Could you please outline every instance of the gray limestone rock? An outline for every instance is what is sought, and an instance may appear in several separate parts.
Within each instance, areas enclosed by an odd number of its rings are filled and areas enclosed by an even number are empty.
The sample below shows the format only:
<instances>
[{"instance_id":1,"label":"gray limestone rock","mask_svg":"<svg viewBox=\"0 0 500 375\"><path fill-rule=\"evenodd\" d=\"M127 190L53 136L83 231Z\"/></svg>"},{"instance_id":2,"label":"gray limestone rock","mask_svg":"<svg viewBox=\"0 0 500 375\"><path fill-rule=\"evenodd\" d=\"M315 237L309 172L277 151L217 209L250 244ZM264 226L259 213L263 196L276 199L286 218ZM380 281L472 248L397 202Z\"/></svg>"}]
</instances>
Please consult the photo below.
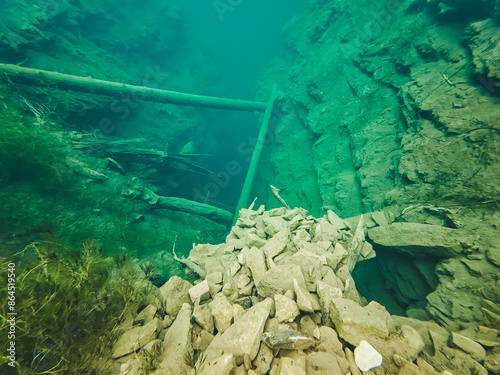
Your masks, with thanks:
<instances>
[{"instance_id":1,"label":"gray limestone rock","mask_svg":"<svg viewBox=\"0 0 500 375\"><path fill-rule=\"evenodd\" d=\"M155 319L143 326L133 328L123 333L115 344L114 343L112 358L118 358L134 352L138 350L157 338L157 337L161 329L160 319L156 318Z\"/></svg>"},{"instance_id":2,"label":"gray limestone rock","mask_svg":"<svg viewBox=\"0 0 500 375\"><path fill-rule=\"evenodd\" d=\"M451 337L451 341L453 345L462 350L466 353L470 354L472 358L479 362L483 361L485 359L486 353L485 349L481 345L470 339L457 333L453 332Z\"/></svg>"},{"instance_id":3,"label":"gray limestone rock","mask_svg":"<svg viewBox=\"0 0 500 375\"><path fill-rule=\"evenodd\" d=\"M256 357L259 350L260 340L273 303L272 299L268 298L252 307L239 319L232 325L220 336L215 338L207 349L207 351L219 350L224 352L233 354L237 365L242 364L246 355L252 360Z\"/></svg>"},{"instance_id":4,"label":"gray limestone rock","mask_svg":"<svg viewBox=\"0 0 500 375\"><path fill-rule=\"evenodd\" d=\"M254 247L254 248L244 248L240 254L243 260L243 264L248 267L251 271L254 283L258 285L261 280L266 272L267 268L264 255L262 250Z\"/></svg>"},{"instance_id":5,"label":"gray limestone rock","mask_svg":"<svg viewBox=\"0 0 500 375\"><path fill-rule=\"evenodd\" d=\"M199 375L231 375L233 370L236 366L235 362L234 357L231 353L226 353L212 360L207 362L201 371Z\"/></svg>"},{"instance_id":6,"label":"gray limestone rock","mask_svg":"<svg viewBox=\"0 0 500 375\"><path fill-rule=\"evenodd\" d=\"M424 257L424 256L447 257L454 257L463 251L462 242L467 242L459 230L435 225L420 224L414 223L394 223L384 227L376 227L368 230L368 234L371 240L376 244L394 251L401 252L413 256Z\"/></svg>"},{"instance_id":7,"label":"gray limestone rock","mask_svg":"<svg viewBox=\"0 0 500 375\"><path fill-rule=\"evenodd\" d=\"M202 305L195 305L193 312L193 317L196 322L204 329L208 332L212 334L214 333L214 321L211 309L206 303Z\"/></svg>"},{"instance_id":8,"label":"gray limestone rock","mask_svg":"<svg viewBox=\"0 0 500 375\"><path fill-rule=\"evenodd\" d=\"M293 264L287 264L285 265L278 265L265 273L260 282L256 283L258 294L262 297L271 297L277 294L283 294L288 290L294 290L294 284L293 280L296 279L302 291L307 290L305 280L300 266Z\"/></svg>"},{"instance_id":9,"label":"gray limestone rock","mask_svg":"<svg viewBox=\"0 0 500 375\"><path fill-rule=\"evenodd\" d=\"M345 375L342 373L336 358L333 354L326 352L313 352L308 354L306 366L308 375Z\"/></svg>"},{"instance_id":10,"label":"gray limestone rock","mask_svg":"<svg viewBox=\"0 0 500 375\"><path fill-rule=\"evenodd\" d=\"M157 308L157 307L153 305L149 305L141 311L134 320L134 325L140 325L142 326L152 321L154 318L158 309Z\"/></svg>"},{"instance_id":11,"label":"gray limestone rock","mask_svg":"<svg viewBox=\"0 0 500 375\"><path fill-rule=\"evenodd\" d=\"M273 258L282 253L284 250L289 240L290 234L290 230L285 227L271 237L261 249L263 251L267 258Z\"/></svg>"},{"instance_id":12,"label":"gray limestone rock","mask_svg":"<svg viewBox=\"0 0 500 375\"><path fill-rule=\"evenodd\" d=\"M173 276L159 289L165 306L165 310L167 314L172 316L176 316L179 311L184 303L192 304L191 300L189 296L189 290L192 286L188 281L184 280L177 276Z\"/></svg>"},{"instance_id":13,"label":"gray limestone rock","mask_svg":"<svg viewBox=\"0 0 500 375\"><path fill-rule=\"evenodd\" d=\"M353 345L358 345L362 340L374 337L384 339L388 337L389 333L389 329L386 322L391 319L387 311L382 310L369 305L363 308L352 300L336 298L331 301L330 306L330 316L340 337Z\"/></svg>"},{"instance_id":14,"label":"gray limestone rock","mask_svg":"<svg viewBox=\"0 0 500 375\"><path fill-rule=\"evenodd\" d=\"M297 303L293 300L282 295L277 294L274 297L276 307L275 318L280 322L292 322L300 313Z\"/></svg>"},{"instance_id":15,"label":"gray limestone rock","mask_svg":"<svg viewBox=\"0 0 500 375\"><path fill-rule=\"evenodd\" d=\"M233 318L233 305L229 301L224 295L218 295L208 304L211 310L217 330L218 332L222 333L231 326Z\"/></svg>"},{"instance_id":16,"label":"gray limestone rock","mask_svg":"<svg viewBox=\"0 0 500 375\"><path fill-rule=\"evenodd\" d=\"M164 369L176 374L183 375L189 374L192 369L193 364L194 352L192 344L191 306L188 304L183 304L174 322L167 332L163 342L163 352L159 361L160 363L159 369Z\"/></svg>"}]
</instances>

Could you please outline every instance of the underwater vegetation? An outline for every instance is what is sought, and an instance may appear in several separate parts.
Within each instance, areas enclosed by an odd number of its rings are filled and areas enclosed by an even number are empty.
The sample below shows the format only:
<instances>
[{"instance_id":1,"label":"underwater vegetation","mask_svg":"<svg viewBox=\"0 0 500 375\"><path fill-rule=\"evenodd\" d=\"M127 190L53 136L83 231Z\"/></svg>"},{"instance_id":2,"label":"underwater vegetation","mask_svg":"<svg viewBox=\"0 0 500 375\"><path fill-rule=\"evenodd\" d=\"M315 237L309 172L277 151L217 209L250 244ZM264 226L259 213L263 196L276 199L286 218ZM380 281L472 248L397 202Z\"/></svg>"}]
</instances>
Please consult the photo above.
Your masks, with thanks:
<instances>
[{"instance_id":1,"label":"underwater vegetation","mask_svg":"<svg viewBox=\"0 0 500 375\"><path fill-rule=\"evenodd\" d=\"M145 303L150 289L150 283L146 281L146 276L129 257L118 256L105 258L99 243L95 239L85 242L82 249L67 248L53 240L48 239L37 243L33 243L14 256L16 267L16 338L16 361L21 373L32 374L45 374L76 373L80 371L89 371L90 367L95 366L93 359L97 353L101 354L110 351L109 346L116 334L114 329L127 315L131 311L135 311L138 305ZM2 304L0 312L0 334L5 338L9 329L7 304ZM11 360L3 354L7 348L2 348L0 368L8 370L6 363ZM3 270L11 261L1 257L0 263ZM7 289L1 288L0 298L7 301Z\"/></svg>"}]
</instances>

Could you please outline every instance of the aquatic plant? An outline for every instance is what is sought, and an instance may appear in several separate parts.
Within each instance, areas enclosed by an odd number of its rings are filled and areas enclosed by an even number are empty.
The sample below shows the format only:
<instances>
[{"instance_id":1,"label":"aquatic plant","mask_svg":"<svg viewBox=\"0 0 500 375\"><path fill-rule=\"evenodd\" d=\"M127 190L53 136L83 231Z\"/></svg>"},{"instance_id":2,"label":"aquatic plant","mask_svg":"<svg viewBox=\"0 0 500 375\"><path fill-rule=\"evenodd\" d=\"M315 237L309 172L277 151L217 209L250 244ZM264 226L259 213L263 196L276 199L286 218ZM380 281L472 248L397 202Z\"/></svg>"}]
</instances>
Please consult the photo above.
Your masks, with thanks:
<instances>
[{"instance_id":1,"label":"aquatic plant","mask_svg":"<svg viewBox=\"0 0 500 375\"><path fill-rule=\"evenodd\" d=\"M15 256L17 274L16 293L16 358L20 373L35 374L60 374L86 371L93 366L93 359L96 353L106 353L114 336L115 328L126 310L133 302L141 303L148 290L146 284L136 284L137 272L131 267L118 268L112 259L103 257L100 245L97 241L91 240L83 243L83 249L77 252L54 241L46 241L31 244ZM0 335L6 336L7 324L7 304L0 306ZM7 263L13 261L2 258L0 262L1 269L6 269ZM2 289L0 293L1 300L6 300L7 291ZM0 357L0 368L6 365L6 357Z\"/></svg>"}]
</instances>

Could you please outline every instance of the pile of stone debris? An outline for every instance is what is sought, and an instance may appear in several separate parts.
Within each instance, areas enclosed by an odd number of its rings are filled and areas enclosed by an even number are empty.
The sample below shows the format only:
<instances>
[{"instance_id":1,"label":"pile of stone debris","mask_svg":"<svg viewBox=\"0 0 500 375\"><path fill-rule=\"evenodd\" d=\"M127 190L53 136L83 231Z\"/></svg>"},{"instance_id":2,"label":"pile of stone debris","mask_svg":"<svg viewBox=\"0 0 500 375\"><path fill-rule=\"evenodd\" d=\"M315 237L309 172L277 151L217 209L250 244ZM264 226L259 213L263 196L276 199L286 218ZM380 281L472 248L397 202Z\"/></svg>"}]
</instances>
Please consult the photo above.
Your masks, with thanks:
<instances>
[{"instance_id":1,"label":"pile of stone debris","mask_svg":"<svg viewBox=\"0 0 500 375\"><path fill-rule=\"evenodd\" d=\"M195 246L184 263L201 277L195 286L178 277L173 277L159 289L155 301L140 312L133 322L125 322L123 327L128 327L114 346L113 358L120 374L193 375L240 375L387 374L411 375L454 374L495 374L500 365L499 331L482 326L473 332L449 332L434 322L390 315L383 306L375 302L367 303L359 296L351 274L356 262L375 256L373 248L365 239L365 227L362 215L356 227L329 210L327 217L316 219L300 208L289 210L282 208L267 211L262 207L257 210L243 209L225 244L214 245L208 244Z\"/></svg>"}]
</instances>

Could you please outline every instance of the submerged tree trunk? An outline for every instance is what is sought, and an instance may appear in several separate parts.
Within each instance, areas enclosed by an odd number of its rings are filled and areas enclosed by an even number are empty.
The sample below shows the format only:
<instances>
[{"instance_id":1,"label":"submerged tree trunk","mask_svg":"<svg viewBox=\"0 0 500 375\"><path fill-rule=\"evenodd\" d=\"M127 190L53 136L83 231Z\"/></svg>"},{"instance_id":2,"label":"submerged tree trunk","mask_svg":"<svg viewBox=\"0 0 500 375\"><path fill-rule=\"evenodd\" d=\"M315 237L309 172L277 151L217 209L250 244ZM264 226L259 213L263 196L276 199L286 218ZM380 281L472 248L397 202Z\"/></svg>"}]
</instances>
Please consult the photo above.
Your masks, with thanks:
<instances>
[{"instance_id":1,"label":"submerged tree trunk","mask_svg":"<svg viewBox=\"0 0 500 375\"><path fill-rule=\"evenodd\" d=\"M17 66L10 64L0 64L0 78L4 73L11 82L42 87L46 86L59 89L75 91L101 95L112 96L133 95L141 100L189 106L245 111L253 111L264 112L268 103L212 97L189 94L157 89L141 86L137 86L108 81L101 80L90 77L83 77Z\"/></svg>"}]
</instances>

